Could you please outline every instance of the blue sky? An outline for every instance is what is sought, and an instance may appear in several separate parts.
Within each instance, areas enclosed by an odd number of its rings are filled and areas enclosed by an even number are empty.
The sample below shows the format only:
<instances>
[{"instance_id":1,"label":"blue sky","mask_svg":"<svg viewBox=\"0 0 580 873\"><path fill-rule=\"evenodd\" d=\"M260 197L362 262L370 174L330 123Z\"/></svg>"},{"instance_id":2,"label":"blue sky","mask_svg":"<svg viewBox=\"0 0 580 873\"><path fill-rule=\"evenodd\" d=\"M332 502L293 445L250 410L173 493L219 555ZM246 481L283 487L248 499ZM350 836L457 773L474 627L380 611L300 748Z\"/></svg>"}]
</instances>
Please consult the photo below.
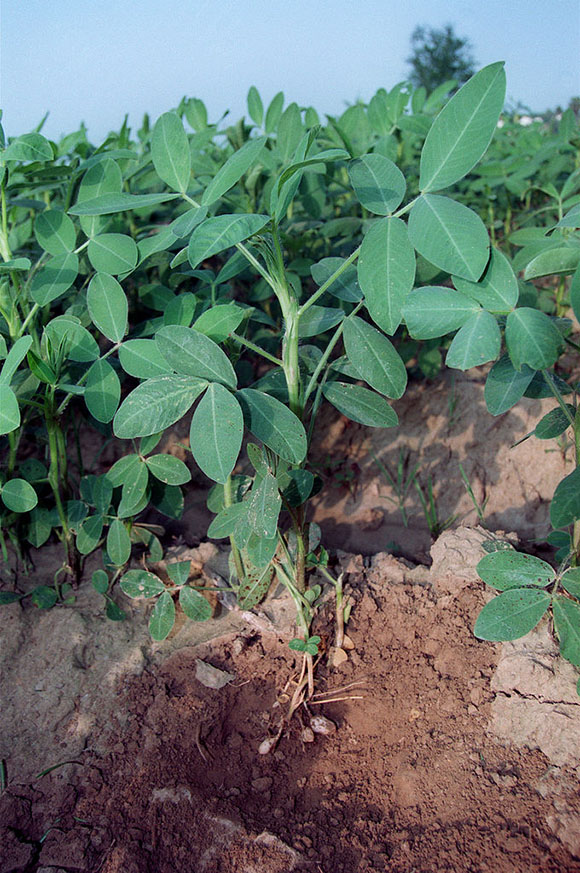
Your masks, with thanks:
<instances>
[{"instance_id":1,"label":"blue sky","mask_svg":"<svg viewBox=\"0 0 580 873\"><path fill-rule=\"evenodd\" d=\"M378 87L391 87L406 77L411 32L418 23L435 28L451 22L459 36L469 37L478 66L505 59L509 101L522 101L536 111L567 104L571 97L580 94L580 0L359 0L118 0L1 0L1 31L0 104L4 111L3 123L8 136L23 133L35 126L46 111L51 111L44 133L54 138L74 130L83 119L94 142L100 141L110 129L118 129L127 111L132 125L139 127L144 111L155 117L176 105L182 96L203 98L214 122L229 108L232 122L245 113L245 98L250 84L256 84L266 103L279 89L301 105L313 105L322 113L339 113L349 101L368 100Z\"/></svg>"}]
</instances>

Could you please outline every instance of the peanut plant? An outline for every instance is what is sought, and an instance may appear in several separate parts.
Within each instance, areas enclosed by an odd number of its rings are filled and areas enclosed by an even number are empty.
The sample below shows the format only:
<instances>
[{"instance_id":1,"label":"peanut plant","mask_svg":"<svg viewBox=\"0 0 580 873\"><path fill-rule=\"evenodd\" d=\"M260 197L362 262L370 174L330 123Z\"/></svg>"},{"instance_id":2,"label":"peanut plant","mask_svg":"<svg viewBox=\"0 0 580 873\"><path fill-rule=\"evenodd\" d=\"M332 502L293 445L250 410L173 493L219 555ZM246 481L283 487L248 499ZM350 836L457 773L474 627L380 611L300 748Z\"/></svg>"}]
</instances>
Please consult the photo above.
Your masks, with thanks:
<instances>
[{"instance_id":1,"label":"peanut plant","mask_svg":"<svg viewBox=\"0 0 580 873\"><path fill-rule=\"evenodd\" d=\"M189 414L189 450L198 469L213 483L207 504L215 515L207 536L230 543L230 587L243 610L258 605L276 577L293 597L300 636L291 645L304 656L303 691L311 694L319 638L311 632L323 578L335 588L339 649L349 608L343 599L342 580L331 577L318 529L309 521L308 502L324 485L311 462L310 448L323 402L362 426L393 427L399 422L391 403L406 391L408 365L433 378L442 365L463 370L493 362L485 387L489 412L500 415L524 396L554 395L558 405L535 435L561 433L572 426L578 452L578 404L564 399L574 389L553 373L565 345L574 346L565 314L570 303L578 316L578 129L569 112L552 138L527 130L516 158L512 153L520 133L511 121L496 130L506 94L502 62L483 68L451 97L452 81L430 94L402 83L322 124L315 110L285 103L280 92L265 109L255 87L248 94L249 118L222 130L210 122L202 101L186 98L151 127L147 116L133 141L126 124L94 150L82 129L56 145L37 131L0 144L0 257L0 431L8 447L0 485L0 529L19 547L23 539L37 548L55 532L65 546L65 581L34 595L39 606L69 601L87 555L101 551L103 568L92 575L111 618L121 618L112 594L117 584L127 596L152 598L151 633L163 640L173 628L177 600L188 617L204 621L212 614L202 589L189 581L187 568L176 563L166 583L149 569L127 569L136 548L153 564L162 557L162 533L150 509L179 519L190 471L180 459L154 451L166 430ZM575 471L558 487L552 506L554 535L572 568L580 562L578 485ZM85 468L77 434L84 426L113 442L120 457L107 472ZM530 280L558 273L557 287L538 290ZM576 616L575 594L562 583L566 614ZM577 649L567 641L561 652L580 667ZM41 460L31 457L31 433L43 448ZM25 596L5 590L2 603ZM576 270L570 291L564 275Z\"/></svg>"}]
</instances>

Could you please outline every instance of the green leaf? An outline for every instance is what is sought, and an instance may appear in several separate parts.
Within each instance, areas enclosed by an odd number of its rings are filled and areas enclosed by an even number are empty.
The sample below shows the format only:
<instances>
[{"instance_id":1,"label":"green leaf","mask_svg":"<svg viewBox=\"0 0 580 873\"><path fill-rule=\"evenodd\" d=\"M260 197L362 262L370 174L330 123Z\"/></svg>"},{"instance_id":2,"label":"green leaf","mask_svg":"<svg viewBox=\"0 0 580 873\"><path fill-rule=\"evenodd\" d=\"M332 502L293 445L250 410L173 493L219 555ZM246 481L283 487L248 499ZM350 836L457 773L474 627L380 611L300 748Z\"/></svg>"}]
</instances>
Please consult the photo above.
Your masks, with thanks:
<instances>
[{"instance_id":1,"label":"green leaf","mask_svg":"<svg viewBox=\"0 0 580 873\"><path fill-rule=\"evenodd\" d=\"M528 588L515 588L506 591L491 600L481 611L475 624L474 631L475 636L481 639L492 641L505 641L521 638L531 631L539 622L547 610L551 602L551 595L545 591Z\"/></svg>"},{"instance_id":2,"label":"green leaf","mask_svg":"<svg viewBox=\"0 0 580 873\"><path fill-rule=\"evenodd\" d=\"M88 248L88 257L94 269L99 272L115 275L127 273L133 270L137 264L139 257L139 253L136 243L129 235L117 233L102 233L90 240Z\"/></svg>"},{"instance_id":3,"label":"green leaf","mask_svg":"<svg viewBox=\"0 0 580 873\"><path fill-rule=\"evenodd\" d=\"M115 343L120 343L127 330L128 324L128 304L126 296L119 282L112 276L105 273L96 273L91 280L87 293L87 305L91 319L96 327L106 338Z\"/></svg>"},{"instance_id":4,"label":"green leaf","mask_svg":"<svg viewBox=\"0 0 580 873\"><path fill-rule=\"evenodd\" d=\"M399 206L403 199L406 189L405 179L401 171L392 161L380 154L368 154L351 162L348 168L349 177L357 198L362 205L371 212L378 215L389 215Z\"/></svg>"},{"instance_id":5,"label":"green leaf","mask_svg":"<svg viewBox=\"0 0 580 873\"><path fill-rule=\"evenodd\" d=\"M108 555L112 562L117 566L123 566L129 559L131 551L131 541L126 527L123 521L118 518L114 518L110 525L106 540L106 547Z\"/></svg>"},{"instance_id":6,"label":"green leaf","mask_svg":"<svg viewBox=\"0 0 580 873\"><path fill-rule=\"evenodd\" d=\"M54 256L63 255L72 252L75 247L76 231L73 223L67 215L59 210L53 209L39 214L36 219L34 229L35 235L39 244L45 251Z\"/></svg>"},{"instance_id":7,"label":"green leaf","mask_svg":"<svg viewBox=\"0 0 580 873\"><path fill-rule=\"evenodd\" d=\"M271 539L276 536L278 519L281 507L281 499L276 478L271 473L267 473L259 482L254 484L252 491L248 508L248 521L253 530L258 536Z\"/></svg>"},{"instance_id":8,"label":"green leaf","mask_svg":"<svg viewBox=\"0 0 580 873\"><path fill-rule=\"evenodd\" d=\"M505 255L493 247L489 263L479 282L472 282L453 276L453 282L458 291L474 299L490 312L499 313L507 313L516 306L519 295L519 289L517 279L509 262Z\"/></svg>"},{"instance_id":9,"label":"green leaf","mask_svg":"<svg viewBox=\"0 0 580 873\"><path fill-rule=\"evenodd\" d=\"M119 404L121 393L121 387L119 379L113 367L105 360L98 360L92 365L87 374L85 386L84 399L89 411L97 421L105 423L112 421Z\"/></svg>"},{"instance_id":10,"label":"green leaf","mask_svg":"<svg viewBox=\"0 0 580 873\"><path fill-rule=\"evenodd\" d=\"M152 435L164 430L184 416L195 400L207 386L207 382L188 376L158 376L144 382L132 391L124 400L114 418L113 431L118 438L127 439Z\"/></svg>"},{"instance_id":11,"label":"green leaf","mask_svg":"<svg viewBox=\"0 0 580 873\"><path fill-rule=\"evenodd\" d=\"M295 464L300 464L306 455L307 445L306 434L302 424L295 414L275 398L254 389L246 388L235 393L242 408L246 425L252 434L259 439L281 458Z\"/></svg>"},{"instance_id":12,"label":"green leaf","mask_svg":"<svg viewBox=\"0 0 580 873\"><path fill-rule=\"evenodd\" d=\"M485 583L496 589L501 591L517 587L527 586L544 587L554 581L555 572L551 566L541 559L524 553L520 553L510 549L497 551L487 555L479 561L476 568L479 575Z\"/></svg>"},{"instance_id":13,"label":"green leaf","mask_svg":"<svg viewBox=\"0 0 580 873\"><path fill-rule=\"evenodd\" d=\"M501 335L495 317L485 310L481 310L472 315L455 336L449 348L446 358L446 365L451 368L456 368L464 371L472 367L481 365L497 358L500 352L501 342Z\"/></svg>"},{"instance_id":14,"label":"green leaf","mask_svg":"<svg viewBox=\"0 0 580 873\"><path fill-rule=\"evenodd\" d=\"M259 568L267 567L274 556L278 544L278 540L276 536L270 538L262 537L255 533L252 533L246 546L247 555L254 567Z\"/></svg>"},{"instance_id":15,"label":"green leaf","mask_svg":"<svg viewBox=\"0 0 580 873\"><path fill-rule=\"evenodd\" d=\"M388 218L373 223L363 240L358 261L358 277L368 311L374 322L388 335L393 335L401 322L403 305L406 297L413 287L416 266L414 249L409 240L407 226L398 218Z\"/></svg>"},{"instance_id":16,"label":"green leaf","mask_svg":"<svg viewBox=\"0 0 580 873\"><path fill-rule=\"evenodd\" d=\"M0 376L0 384L9 384L18 368L27 355L31 347L33 341L31 335L25 335L16 340L12 346L4 362Z\"/></svg>"},{"instance_id":17,"label":"green leaf","mask_svg":"<svg viewBox=\"0 0 580 873\"><path fill-rule=\"evenodd\" d=\"M273 133L276 129L280 120L282 113L284 101L284 96L283 92L278 92L271 101L266 112L265 125L265 132L269 134Z\"/></svg>"},{"instance_id":18,"label":"green leaf","mask_svg":"<svg viewBox=\"0 0 580 873\"><path fill-rule=\"evenodd\" d=\"M104 523L101 515L96 515L87 517L80 526L76 540L76 545L79 552L83 555L89 554L97 547L102 535Z\"/></svg>"},{"instance_id":19,"label":"green leaf","mask_svg":"<svg viewBox=\"0 0 580 873\"><path fill-rule=\"evenodd\" d=\"M63 315L53 319L45 326L45 333L55 347L59 347L64 341L69 359L81 363L90 363L100 357L100 350L95 339L80 323L79 319L73 316Z\"/></svg>"},{"instance_id":20,"label":"green leaf","mask_svg":"<svg viewBox=\"0 0 580 873\"><path fill-rule=\"evenodd\" d=\"M567 430L571 426L570 419L559 406L546 413L536 426L533 434L540 440L551 439L559 436ZM573 421L575 413L575 408L570 404L566 404L566 406Z\"/></svg>"},{"instance_id":21,"label":"green leaf","mask_svg":"<svg viewBox=\"0 0 580 873\"><path fill-rule=\"evenodd\" d=\"M77 198L77 205L109 193L120 193L123 184L121 171L117 163L109 158L103 158L99 162L88 169L82 179ZM110 219L97 216L80 216L80 223L83 230L88 237L92 237L101 232L107 225Z\"/></svg>"},{"instance_id":22,"label":"green leaf","mask_svg":"<svg viewBox=\"0 0 580 873\"><path fill-rule=\"evenodd\" d=\"M542 370L551 367L558 359L563 343L562 336L555 325L546 314L536 309L523 307L510 312L506 320L505 338L508 351L514 367L518 370L525 364L535 370Z\"/></svg>"},{"instance_id":23,"label":"green leaf","mask_svg":"<svg viewBox=\"0 0 580 873\"><path fill-rule=\"evenodd\" d=\"M189 578L191 571L191 561L189 560L174 562L166 564L167 573L172 582L177 586L182 586L186 584Z\"/></svg>"},{"instance_id":24,"label":"green leaf","mask_svg":"<svg viewBox=\"0 0 580 873\"><path fill-rule=\"evenodd\" d=\"M505 100L506 82L503 62L497 62L485 67L472 77L452 98L441 111L433 123L426 138L421 155L419 187L421 191L433 191L448 187L466 175L483 156L493 136Z\"/></svg>"},{"instance_id":25,"label":"green leaf","mask_svg":"<svg viewBox=\"0 0 580 873\"><path fill-rule=\"evenodd\" d=\"M180 590L179 597L180 606L187 617L194 621L205 621L211 618L212 614L212 608L210 604L200 592L186 585Z\"/></svg>"},{"instance_id":26,"label":"green leaf","mask_svg":"<svg viewBox=\"0 0 580 873\"><path fill-rule=\"evenodd\" d=\"M218 383L213 383L208 388L192 417L190 432L190 444L194 459L204 473L214 481L224 484L235 466L241 447L244 428L243 414L238 401L228 390Z\"/></svg>"},{"instance_id":27,"label":"green leaf","mask_svg":"<svg viewBox=\"0 0 580 873\"><path fill-rule=\"evenodd\" d=\"M345 315L343 310L334 308L319 306L315 304L309 307L300 319L298 329L299 338L303 339L308 337L317 336L325 332L340 323L343 319Z\"/></svg>"},{"instance_id":28,"label":"green leaf","mask_svg":"<svg viewBox=\"0 0 580 873\"><path fill-rule=\"evenodd\" d=\"M255 123L256 125L261 126L263 121L264 111L263 104L259 93L255 86L251 86L248 92L247 99L248 112L251 118Z\"/></svg>"},{"instance_id":29,"label":"green leaf","mask_svg":"<svg viewBox=\"0 0 580 873\"><path fill-rule=\"evenodd\" d=\"M376 427L390 427L398 425L398 416L382 396L362 386L339 382L325 383L323 390L324 397L344 415L350 419L367 426Z\"/></svg>"},{"instance_id":30,"label":"green leaf","mask_svg":"<svg viewBox=\"0 0 580 873\"><path fill-rule=\"evenodd\" d=\"M234 534L237 525L239 521L247 516L248 506L248 502L242 503L235 503L230 506L223 508L216 516L211 523L206 534L211 538L220 539L228 537Z\"/></svg>"},{"instance_id":31,"label":"green leaf","mask_svg":"<svg viewBox=\"0 0 580 873\"><path fill-rule=\"evenodd\" d=\"M53 528L50 510L45 508L36 506L31 512L27 535L27 539L33 547L40 548L49 538Z\"/></svg>"},{"instance_id":32,"label":"green leaf","mask_svg":"<svg viewBox=\"0 0 580 873\"><path fill-rule=\"evenodd\" d=\"M19 464L19 471L22 477L31 483L46 479L48 472L47 467L37 459L32 457L27 459Z\"/></svg>"},{"instance_id":33,"label":"green leaf","mask_svg":"<svg viewBox=\"0 0 580 873\"><path fill-rule=\"evenodd\" d=\"M58 381L57 376L53 369L33 352L31 349L27 356L28 364L35 377L45 384L56 385Z\"/></svg>"},{"instance_id":34,"label":"green leaf","mask_svg":"<svg viewBox=\"0 0 580 873\"><path fill-rule=\"evenodd\" d=\"M173 372L162 355L154 339L135 339L127 341L121 345L118 352L120 364L125 372L138 379L146 379L162 375L166 375Z\"/></svg>"},{"instance_id":35,"label":"green leaf","mask_svg":"<svg viewBox=\"0 0 580 873\"><path fill-rule=\"evenodd\" d=\"M53 160L53 149L49 141L39 133L34 132L20 136L15 140L2 152L1 157L3 161L35 161L44 162Z\"/></svg>"},{"instance_id":36,"label":"green leaf","mask_svg":"<svg viewBox=\"0 0 580 873\"><path fill-rule=\"evenodd\" d=\"M244 318L245 310L233 303L214 306L204 312L200 316L194 323L193 328L199 332L204 334L217 343L222 342L229 337L230 334L236 330Z\"/></svg>"},{"instance_id":37,"label":"green leaf","mask_svg":"<svg viewBox=\"0 0 580 873\"><path fill-rule=\"evenodd\" d=\"M2 487L0 493L1 498L6 508L13 512L20 513L30 512L38 504L38 497L34 488L26 480L19 478L14 478L8 480Z\"/></svg>"},{"instance_id":38,"label":"green leaf","mask_svg":"<svg viewBox=\"0 0 580 873\"><path fill-rule=\"evenodd\" d=\"M447 197L438 195L426 194L417 200L411 210L408 225L409 238L416 250L431 263L448 273L475 282L480 278L487 264L489 256L489 239L487 231L480 217L466 206Z\"/></svg>"},{"instance_id":39,"label":"green leaf","mask_svg":"<svg viewBox=\"0 0 580 873\"><path fill-rule=\"evenodd\" d=\"M134 569L126 572L122 577L120 581L120 587L124 594L133 599L146 598L157 596L165 591L165 586L161 580L151 572L141 569Z\"/></svg>"},{"instance_id":40,"label":"green leaf","mask_svg":"<svg viewBox=\"0 0 580 873\"><path fill-rule=\"evenodd\" d=\"M165 306L163 317L163 326L178 325L186 327L190 327L193 318L197 303L197 299L195 295L189 292L184 292L170 300Z\"/></svg>"},{"instance_id":41,"label":"green leaf","mask_svg":"<svg viewBox=\"0 0 580 873\"><path fill-rule=\"evenodd\" d=\"M114 601L108 597L106 601L106 606L105 611L108 619L114 621L123 621L126 619L126 615Z\"/></svg>"},{"instance_id":42,"label":"green leaf","mask_svg":"<svg viewBox=\"0 0 580 873\"><path fill-rule=\"evenodd\" d=\"M463 326L474 315L481 311L478 303L453 289L440 286L427 286L415 290L409 295L403 308L403 316L407 325L410 335L416 339L431 339L438 338L454 331Z\"/></svg>"},{"instance_id":43,"label":"green leaf","mask_svg":"<svg viewBox=\"0 0 580 873\"><path fill-rule=\"evenodd\" d=\"M576 204L560 220L556 226L559 227L565 227L580 228L580 204ZM564 188L562 193L564 196Z\"/></svg>"},{"instance_id":44,"label":"green leaf","mask_svg":"<svg viewBox=\"0 0 580 873\"><path fill-rule=\"evenodd\" d=\"M216 254L244 241L264 228L270 219L268 215L244 214L235 214L231 215L221 215L208 219L196 227L192 234L188 248L188 258L191 266L194 270L201 262Z\"/></svg>"},{"instance_id":45,"label":"green leaf","mask_svg":"<svg viewBox=\"0 0 580 873\"><path fill-rule=\"evenodd\" d=\"M130 454L122 457L117 460L105 475L104 479L110 483L111 487L120 487L128 476L131 476L138 468L142 462L138 454ZM108 506L101 510L106 513Z\"/></svg>"},{"instance_id":46,"label":"green leaf","mask_svg":"<svg viewBox=\"0 0 580 873\"><path fill-rule=\"evenodd\" d=\"M142 456L148 455L159 443L161 441L163 434L162 432L158 432L157 434L153 434L147 437L140 439L139 448L139 454Z\"/></svg>"},{"instance_id":47,"label":"green leaf","mask_svg":"<svg viewBox=\"0 0 580 873\"><path fill-rule=\"evenodd\" d=\"M143 194L137 195L124 192L119 193L113 192L103 194L76 204L68 210L69 214L81 216L95 216L112 214L129 210L147 208L179 198L179 194Z\"/></svg>"},{"instance_id":48,"label":"green leaf","mask_svg":"<svg viewBox=\"0 0 580 873\"><path fill-rule=\"evenodd\" d=\"M149 630L152 638L156 641L161 641L165 640L173 628L175 620L175 606L171 595L166 589L159 597L152 612L149 623Z\"/></svg>"},{"instance_id":49,"label":"green leaf","mask_svg":"<svg viewBox=\"0 0 580 873\"><path fill-rule=\"evenodd\" d=\"M184 505L184 501L183 494L180 487L168 485L154 480L151 495L151 502L158 511L171 518L180 519L183 513Z\"/></svg>"},{"instance_id":50,"label":"green leaf","mask_svg":"<svg viewBox=\"0 0 580 873\"><path fill-rule=\"evenodd\" d=\"M74 253L66 252L50 259L33 277L30 289L31 299L40 306L44 306L55 300L67 291L73 284L77 278L79 266L78 256Z\"/></svg>"},{"instance_id":51,"label":"green leaf","mask_svg":"<svg viewBox=\"0 0 580 873\"><path fill-rule=\"evenodd\" d=\"M550 507L550 520L553 527L558 528L565 527L580 519L580 467L576 467L574 471L560 481L555 491Z\"/></svg>"},{"instance_id":52,"label":"green leaf","mask_svg":"<svg viewBox=\"0 0 580 873\"><path fill-rule=\"evenodd\" d=\"M357 302L362 298L362 293L358 283L357 270L354 265L349 265L333 282L328 289L328 293L347 302ZM322 259L310 268L312 277L318 286L324 284L344 263L345 259L336 257Z\"/></svg>"},{"instance_id":53,"label":"green leaf","mask_svg":"<svg viewBox=\"0 0 580 873\"><path fill-rule=\"evenodd\" d=\"M111 503L113 494L113 486L107 475L101 475L95 478L92 489L91 501L94 505L99 513L105 515L109 513Z\"/></svg>"},{"instance_id":54,"label":"green leaf","mask_svg":"<svg viewBox=\"0 0 580 873\"><path fill-rule=\"evenodd\" d=\"M286 475L286 480L283 486L279 476L278 480L281 488L283 487L283 495L285 501L289 506L294 507L300 506L308 500L313 488L315 480L314 476L309 470L300 469L289 470Z\"/></svg>"},{"instance_id":55,"label":"green leaf","mask_svg":"<svg viewBox=\"0 0 580 873\"><path fill-rule=\"evenodd\" d=\"M555 595L553 603L554 628L559 639L561 655L577 667L580 667L580 605L565 597Z\"/></svg>"},{"instance_id":56,"label":"green leaf","mask_svg":"<svg viewBox=\"0 0 580 873\"><path fill-rule=\"evenodd\" d=\"M185 116L192 129L198 132L205 130L208 125L208 116L207 109L203 101L197 98L191 98L185 102Z\"/></svg>"},{"instance_id":57,"label":"green leaf","mask_svg":"<svg viewBox=\"0 0 580 873\"><path fill-rule=\"evenodd\" d=\"M580 320L580 267L578 267L572 278L569 291L570 295L570 303L577 320Z\"/></svg>"},{"instance_id":58,"label":"green leaf","mask_svg":"<svg viewBox=\"0 0 580 873\"><path fill-rule=\"evenodd\" d=\"M256 139L249 140L227 160L214 177L202 195L201 206L209 206L219 200L247 171L257 160L265 145L267 137L263 136Z\"/></svg>"},{"instance_id":59,"label":"green leaf","mask_svg":"<svg viewBox=\"0 0 580 873\"><path fill-rule=\"evenodd\" d=\"M19 270L26 271L31 268L32 264L29 258L14 258L0 263L0 273L4 272L21 271Z\"/></svg>"},{"instance_id":60,"label":"green leaf","mask_svg":"<svg viewBox=\"0 0 580 873\"><path fill-rule=\"evenodd\" d=\"M93 588L100 594L103 595L107 594L109 586L109 578L107 573L104 570L100 569L93 572L91 579Z\"/></svg>"},{"instance_id":61,"label":"green leaf","mask_svg":"<svg viewBox=\"0 0 580 873\"><path fill-rule=\"evenodd\" d=\"M264 568L248 567L246 562L246 575L244 579L240 581L238 592L238 604L242 610L249 610L256 606L266 596L272 580L272 569L269 564Z\"/></svg>"},{"instance_id":62,"label":"green leaf","mask_svg":"<svg viewBox=\"0 0 580 873\"><path fill-rule=\"evenodd\" d=\"M181 485L191 481L191 474L185 463L178 458L171 455L163 454L156 454L145 459L145 462L151 473L158 479L166 484L173 485Z\"/></svg>"},{"instance_id":63,"label":"green leaf","mask_svg":"<svg viewBox=\"0 0 580 873\"><path fill-rule=\"evenodd\" d=\"M13 431L19 427L21 419L18 401L14 392L9 385L0 380L0 435L4 435Z\"/></svg>"},{"instance_id":64,"label":"green leaf","mask_svg":"<svg viewBox=\"0 0 580 873\"><path fill-rule=\"evenodd\" d=\"M58 595L55 589L48 586L37 586L31 593L31 601L36 608L45 609L50 609L55 606L58 600Z\"/></svg>"},{"instance_id":65,"label":"green leaf","mask_svg":"<svg viewBox=\"0 0 580 873\"><path fill-rule=\"evenodd\" d=\"M567 570L561 578L561 584L567 592L580 601L580 567L576 567ZM570 546L569 539L568 537L568 542L564 545Z\"/></svg>"},{"instance_id":66,"label":"green leaf","mask_svg":"<svg viewBox=\"0 0 580 873\"><path fill-rule=\"evenodd\" d=\"M117 514L120 519L128 518L136 515L143 509L147 502L146 492L149 480L148 468L145 462L139 458L139 463L134 466L125 476L123 482L121 500L118 507Z\"/></svg>"},{"instance_id":67,"label":"green leaf","mask_svg":"<svg viewBox=\"0 0 580 873\"><path fill-rule=\"evenodd\" d=\"M235 388L237 383L237 377L229 360L220 347L208 337L193 328L186 327L179 325L171 325L161 328L157 333L155 339L161 353L169 365L179 373L225 384L229 387Z\"/></svg>"},{"instance_id":68,"label":"green leaf","mask_svg":"<svg viewBox=\"0 0 580 873\"><path fill-rule=\"evenodd\" d=\"M151 140L151 153L155 169L160 178L172 189L181 193L186 193L189 183L191 168L191 158L188 138L180 119L175 112L165 112L157 121L154 127Z\"/></svg>"},{"instance_id":69,"label":"green leaf","mask_svg":"<svg viewBox=\"0 0 580 873\"><path fill-rule=\"evenodd\" d=\"M580 262L580 247L576 246L561 246L563 247L553 248L541 252L532 259L527 265L524 271L524 279L527 280L557 274L561 274L574 273L578 267Z\"/></svg>"},{"instance_id":70,"label":"green leaf","mask_svg":"<svg viewBox=\"0 0 580 873\"><path fill-rule=\"evenodd\" d=\"M513 407L524 394L534 375L534 371L524 364L520 372L515 369L508 355L503 355L492 367L486 380L484 395L487 408L491 415L496 416L501 414Z\"/></svg>"},{"instance_id":71,"label":"green leaf","mask_svg":"<svg viewBox=\"0 0 580 873\"><path fill-rule=\"evenodd\" d=\"M0 591L0 605L5 605L16 602L22 599L25 595L14 592L6 591Z\"/></svg>"},{"instance_id":72,"label":"green leaf","mask_svg":"<svg viewBox=\"0 0 580 873\"><path fill-rule=\"evenodd\" d=\"M349 317L344 324L344 341L347 356L359 374L371 387L390 398L397 399L403 395L407 382L407 374L405 366L397 351L388 339L375 328L357 317Z\"/></svg>"}]
</instances>

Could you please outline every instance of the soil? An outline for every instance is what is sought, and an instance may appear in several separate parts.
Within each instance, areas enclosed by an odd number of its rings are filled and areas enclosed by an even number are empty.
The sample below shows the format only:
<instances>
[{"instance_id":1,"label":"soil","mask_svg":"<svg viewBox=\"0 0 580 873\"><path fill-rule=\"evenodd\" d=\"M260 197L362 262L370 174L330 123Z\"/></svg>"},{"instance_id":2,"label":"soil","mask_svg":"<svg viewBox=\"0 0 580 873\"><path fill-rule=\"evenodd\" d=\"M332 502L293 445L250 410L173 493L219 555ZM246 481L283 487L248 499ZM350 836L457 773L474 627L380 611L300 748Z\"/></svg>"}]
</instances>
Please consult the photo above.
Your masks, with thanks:
<instances>
[{"instance_id":1,"label":"soil","mask_svg":"<svg viewBox=\"0 0 580 873\"><path fill-rule=\"evenodd\" d=\"M471 627L487 595L474 570L489 534L526 542L546 525L548 500L568 463L565 453L529 439L506 461L507 446L525 434L549 401L530 401L496 421L481 411L481 384L465 381L407 398L403 432L369 432L338 421L321 423L320 464L330 455L341 463L324 469L335 490L315 510L353 603L348 660L331 670L324 656L317 669L317 700L294 716L269 754L258 753L263 740L276 735L301 661L287 646L294 633L290 603L277 590L253 613L223 610L216 619L201 625L181 620L165 643L153 643L147 635L147 603L124 600L125 623L106 621L100 596L84 583L73 606L43 612L19 603L3 607L0 629L0 758L4 764L0 800L0 873L285 873L292 870L332 873L387 871L394 873L558 871L580 873L580 708L574 668L559 658L547 625L515 643L496 645L475 640ZM394 471L400 445L421 463L421 478L432 472L441 518L472 511L455 467L461 459L479 499L487 498L486 529L455 524L432 544L414 497L409 497L409 527L405 526L373 464L370 448ZM204 540L204 489L190 492L184 527L167 560L188 560L209 578L223 570L225 553ZM58 559L55 549L42 549L30 585L48 577ZM333 643L331 604L319 615L315 629L327 647ZM210 688L199 662L222 671ZM325 733L312 733L310 717L323 715ZM454 422L444 413L449 396L456 398Z\"/></svg>"}]
</instances>

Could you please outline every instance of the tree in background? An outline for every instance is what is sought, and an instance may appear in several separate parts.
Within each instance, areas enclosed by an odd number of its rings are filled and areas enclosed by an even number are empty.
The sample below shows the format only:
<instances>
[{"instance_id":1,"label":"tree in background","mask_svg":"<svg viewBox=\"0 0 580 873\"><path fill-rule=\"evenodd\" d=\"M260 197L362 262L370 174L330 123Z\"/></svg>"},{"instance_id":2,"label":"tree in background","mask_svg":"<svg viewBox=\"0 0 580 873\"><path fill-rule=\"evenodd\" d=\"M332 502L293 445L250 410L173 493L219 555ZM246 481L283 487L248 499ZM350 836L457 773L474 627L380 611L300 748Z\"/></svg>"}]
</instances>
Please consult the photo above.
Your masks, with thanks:
<instances>
[{"instance_id":1,"label":"tree in background","mask_svg":"<svg viewBox=\"0 0 580 873\"><path fill-rule=\"evenodd\" d=\"M455 79L461 86L475 71L475 61L471 53L471 45L467 39L456 36L451 25L446 25L442 30L417 26L411 36L412 55L406 59L413 69L409 78L413 85L425 87L428 93L432 92L437 86L450 79Z\"/></svg>"}]
</instances>

